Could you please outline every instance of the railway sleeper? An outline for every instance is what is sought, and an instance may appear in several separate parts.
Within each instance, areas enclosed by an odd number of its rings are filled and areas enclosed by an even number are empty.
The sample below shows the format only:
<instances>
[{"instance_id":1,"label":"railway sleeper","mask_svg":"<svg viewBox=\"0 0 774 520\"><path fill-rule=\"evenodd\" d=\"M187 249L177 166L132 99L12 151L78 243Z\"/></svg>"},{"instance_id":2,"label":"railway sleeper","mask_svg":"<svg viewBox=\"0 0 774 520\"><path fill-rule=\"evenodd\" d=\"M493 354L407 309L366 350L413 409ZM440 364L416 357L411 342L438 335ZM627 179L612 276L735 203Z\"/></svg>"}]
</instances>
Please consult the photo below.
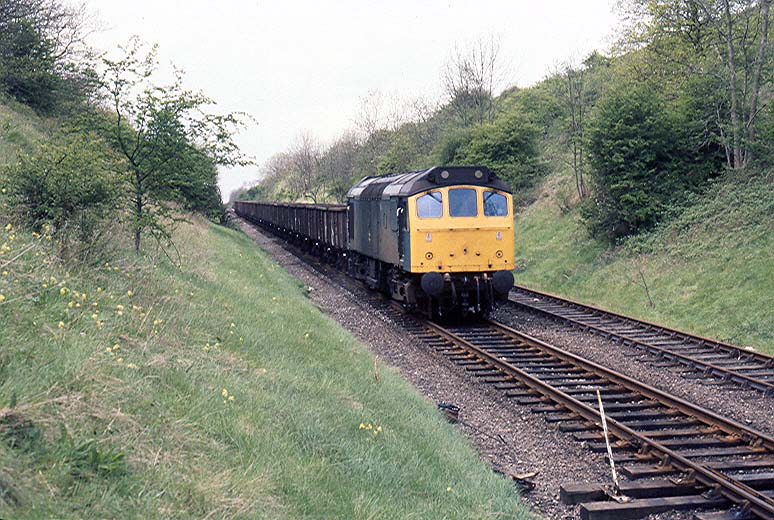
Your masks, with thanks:
<instances>
[{"instance_id":1,"label":"railway sleeper","mask_svg":"<svg viewBox=\"0 0 774 520\"><path fill-rule=\"evenodd\" d=\"M755 459L744 459L728 461L709 461L703 465L716 470L729 471L764 470L771 469L774 465L774 461L770 458L757 458ZM657 477L674 473L680 472L680 470L669 464L663 465L658 463L657 465L639 466L625 465L621 467L620 473L630 479ZM736 480L740 476L734 476Z\"/></svg>"},{"instance_id":2,"label":"railway sleeper","mask_svg":"<svg viewBox=\"0 0 774 520\"><path fill-rule=\"evenodd\" d=\"M629 403L638 401L644 399L641 395L633 393L610 393L608 394L602 394L602 399L606 409L609 405L608 403ZM592 403L596 404L598 400L596 394L596 393L585 393L574 396L576 400L587 403Z\"/></svg>"},{"instance_id":3,"label":"railway sleeper","mask_svg":"<svg viewBox=\"0 0 774 520\"><path fill-rule=\"evenodd\" d=\"M757 516L751 513L735 507L725 511L715 512L698 512L693 516L694 520L754 520L758 518Z\"/></svg>"},{"instance_id":4,"label":"railway sleeper","mask_svg":"<svg viewBox=\"0 0 774 520\"><path fill-rule=\"evenodd\" d=\"M743 456L751 456L764 454L765 450L758 448L754 448L747 446L738 446L724 447L714 447L698 449L692 448L688 450L676 450L680 455L690 459L712 457ZM642 462L648 460L656 460L653 455L637 453L635 454L621 454L614 457L616 463Z\"/></svg>"},{"instance_id":5,"label":"railway sleeper","mask_svg":"<svg viewBox=\"0 0 774 520\"><path fill-rule=\"evenodd\" d=\"M702 422L697 419L682 417L674 417L665 420L663 419L650 419L644 420L626 421L626 425L632 429L646 431L658 430L668 428L680 428L703 424Z\"/></svg>"},{"instance_id":6,"label":"railway sleeper","mask_svg":"<svg viewBox=\"0 0 774 520\"><path fill-rule=\"evenodd\" d=\"M731 505L730 501L724 497L708 498L700 494L691 495L645 498L622 503L610 501L583 503L580 507L580 514L581 520L630 520L642 518L649 515L669 511L699 509L714 509Z\"/></svg>"},{"instance_id":7,"label":"railway sleeper","mask_svg":"<svg viewBox=\"0 0 774 520\"><path fill-rule=\"evenodd\" d=\"M677 484L670 479L655 479L644 481L622 482L619 489L620 494L632 498L651 498L671 496L682 496L703 493L708 488L691 483L685 483ZM568 505L572 505L595 501L606 501L609 497L608 484L594 483L570 483L560 486L560 503Z\"/></svg>"},{"instance_id":8,"label":"railway sleeper","mask_svg":"<svg viewBox=\"0 0 774 520\"><path fill-rule=\"evenodd\" d=\"M684 428L686 429L663 430L653 431L648 434L648 438L667 438L692 437L711 434L715 433L715 430L708 428ZM600 431L574 434L573 436L576 440L583 441L600 441L604 440L604 434Z\"/></svg>"},{"instance_id":9,"label":"railway sleeper","mask_svg":"<svg viewBox=\"0 0 774 520\"><path fill-rule=\"evenodd\" d=\"M553 374L566 375L580 375L586 373L582 368L576 367L563 363L557 363L547 364L539 363L537 364L531 364L520 367L524 371L539 378L548 377Z\"/></svg>"}]
</instances>

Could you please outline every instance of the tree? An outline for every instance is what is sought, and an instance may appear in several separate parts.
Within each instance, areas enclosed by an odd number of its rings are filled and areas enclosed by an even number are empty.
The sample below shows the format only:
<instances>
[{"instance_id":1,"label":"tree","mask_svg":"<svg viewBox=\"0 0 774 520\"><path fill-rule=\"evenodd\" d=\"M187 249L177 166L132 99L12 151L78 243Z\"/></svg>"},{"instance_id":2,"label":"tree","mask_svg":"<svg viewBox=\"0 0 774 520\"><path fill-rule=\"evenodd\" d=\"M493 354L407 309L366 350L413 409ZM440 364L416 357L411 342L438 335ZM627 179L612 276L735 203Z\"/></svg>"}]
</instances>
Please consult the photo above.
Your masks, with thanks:
<instances>
[{"instance_id":1,"label":"tree","mask_svg":"<svg viewBox=\"0 0 774 520\"><path fill-rule=\"evenodd\" d=\"M321 177L331 196L338 202L344 202L347 193L352 185L359 146L358 137L352 132L348 132L339 137L324 153L321 160Z\"/></svg>"},{"instance_id":2,"label":"tree","mask_svg":"<svg viewBox=\"0 0 774 520\"><path fill-rule=\"evenodd\" d=\"M0 34L4 35L0 41L0 88L18 100L44 113L50 113L65 106L69 103L86 101L93 91L94 79L91 64L92 52L84 42L91 25L83 5L74 7L65 5L57 0L0 0Z\"/></svg>"},{"instance_id":3,"label":"tree","mask_svg":"<svg viewBox=\"0 0 774 520\"><path fill-rule=\"evenodd\" d=\"M480 165L488 167L509 183L514 190L529 187L540 172L538 161L538 129L528 121L524 115L518 112L513 112L502 116L491 123L479 125L468 132L457 145L452 156L447 158L450 162L458 164Z\"/></svg>"},{"instance_id":4,"label":"tree","mask_svg":"<svg viewBox=\"0 0 774 520\"><path fill-rule=\"evenodd\" d=\"M494 92L500 81L502 72L500 64L500 41L492 37L488 40L479 39L466 48L460 48L456 46L442 74L442 82L449 101L450 106L463 127L486 122L491 122L495 115Z\"/></svg>"},{"instance_id":5,"label":"tree","mask_svg":"<svg viewBox=\"0 0 774 520\"><path fill-rule=\"evenodd\" d=\"M234 113L218 115L206 113L205 108L214 102L203 94L182 88L182 72L175 70L175 80L171 85L161 86L153 84L152 77L157 67L155 46L142 57L143 49L137 38L133 38L121 57L115 60L103 58L104 73L101 78L101 84L113 114L112 125L103 130L126 161L130 172L132 225L135 251L139 252L143 233L148 231L158 240L170 240L169 221L175 218L170 202L185 202L185 193L193 189L207 191L208 187L196 182L196 176L191 174L191 165L197 165L211 174L214 166L245 165L251 162L240 151L233 138L236 128L243 124L244 114Z\"/></svg>"},{"instance_id":6,"label":"tree","mask_svg":"<svg viewBox=\"0 0 774 520\"><path fill-rule=\"evenodd\" d=\"M650 228L660 220L668 207L686 193L704 184L715 169L715 164L707 161L692 145L679 111L673 109L654 86L642 83L634 84L625 82L613 86L598 106L589 130L588 146L593 173L595 198L585 205L584 215L588 227L592 234L612 241Z\"/></svg>"},{"instance_id":7,"label":"tree","mask_svg":"<svg viewBox=\"0 0 774 520\"><path fill-rule=\"evenodd\" d=\"M645 68L639 72L663 79L665 88L676 91L703 83L722 93L704 99L704 110L694 115L704 121L705 141L713 141L724 147L728 168L745 168L753 158L753 153L758 147L758 126L765 125L760 119L771 96L771 54L769 50L769 15L771 0L629 0L622 3L630 21L623 40L631 48L644 48Z\"/></svg>"},{"instance_id":8,"label":"tree","mask_svg":"<svg viewBox=\"0 0 774 520\"><path fill-rule=\"evenodd\" d=\"M288 187L295 196L311 199L313 203L317 203L324 192L325 188L321 174L321 165L322 155L320 146L316 139L309 133L303 133L298 136L288 152L288 165L289 169L286 173Z\"/></svg>"},{"instance_id":9,"label":"tree","mask_svg":"<svg viewBox=\"0 0 774 520\"><path fill-rule=\"evenodd\" d=\"M589 195L584 176L586 167L585 160L586 156L585 141L586 113L588 101L585 71L583 66L575 68L569 64L565 64L559 74L560 81L555 83L557 96L562 102L568 116L566 137L571 153L569 164L574 173L576 187L579 197L582 199Z\"/></svg>"}]
</instances>

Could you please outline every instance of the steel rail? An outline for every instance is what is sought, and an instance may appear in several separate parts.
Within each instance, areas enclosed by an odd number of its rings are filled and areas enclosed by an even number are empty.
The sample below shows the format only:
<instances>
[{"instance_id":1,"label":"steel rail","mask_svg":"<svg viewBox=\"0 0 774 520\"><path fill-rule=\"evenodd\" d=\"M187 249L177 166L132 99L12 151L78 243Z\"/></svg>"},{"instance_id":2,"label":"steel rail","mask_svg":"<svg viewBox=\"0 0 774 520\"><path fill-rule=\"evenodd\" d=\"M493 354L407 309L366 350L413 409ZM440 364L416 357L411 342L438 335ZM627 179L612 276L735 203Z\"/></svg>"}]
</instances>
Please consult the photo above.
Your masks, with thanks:
<instances>
[{"instance_id":1,"label":"steel rail","mask_svg":"<svg viewBox=\"0 0 774 520\"><path fill-rule=\"evenodd\" d=\"M770 452L774 451L774 438L664 392L519 332L496 322L488 322L489 326L527 345L587 370L596 375L691 416L756 445L765 447ZM645 433L639 432L612 418L608 418L608 427L613 434L621 439L642 447L647 446L651 452L657 452L675 467L691 474L695 480L722 495L732 502L740 505L764 519L774 519L774 500L752 488L718 471L691 460L653 439ZM534 376L435 323L424 320L423 324L435 333L493 366L505 374L516 379L591 423L599 423L598 410L580 401Z\"/></svg>"},{"instance_id":2,"label":"steel rail","mask_svg":"<svg viewBox=\"0 0 774 520\"><path fill-rule=\"evenodd\" d=\"M738 346L687 333L649 322L567 299L548 293L538 291L521 286L515 286L509 298L512 302L570 322L582 328L591 329L602 334L616 337L624 343L659 355L664 358L679 362L683 365L694 368L705 374L712 374L723 380L730 381L761 391L765 395L774 394L774 382L742 373L738 369L734 370L654 344L620 332L573 317L526 303L515 298L512 293L520 293L526 295L536 295L541 298L549 299L549 303L556 302L561 305L569 306L567 310L574 308L596 314L594 317L608 317L645 328L683 341L696 343L698 347L706 347L710 349L718 349L732 356L736 356L741 361L753 360L760 363L760 367L749 366L749 370L770 368L774 371L774 357L758 352L750 351Z\"/></svg>"}]
</instances>

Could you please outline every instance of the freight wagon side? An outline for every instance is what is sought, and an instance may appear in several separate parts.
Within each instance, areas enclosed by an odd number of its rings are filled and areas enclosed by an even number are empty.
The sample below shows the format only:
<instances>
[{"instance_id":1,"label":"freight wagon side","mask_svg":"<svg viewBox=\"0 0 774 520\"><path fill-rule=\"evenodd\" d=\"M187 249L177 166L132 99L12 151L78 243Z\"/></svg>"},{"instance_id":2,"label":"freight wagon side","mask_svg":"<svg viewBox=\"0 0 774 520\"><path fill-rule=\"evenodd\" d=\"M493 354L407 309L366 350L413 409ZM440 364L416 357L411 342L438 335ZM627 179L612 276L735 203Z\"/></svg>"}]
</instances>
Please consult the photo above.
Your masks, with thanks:
<instances>
[{"instance_id":1,"label":"freight wagon side","mask_svg":"<svg viewBox=\"0 0 774 520\"><path fill-rule=\"evenodd\" d=\"M248 201L236 201L235 210L238 215L264 228L309 252L332 259L337 259L343 256L348 247L347 236L348 232L347 205L284 203L268 203Z\"/></svg>"}]
</instances>

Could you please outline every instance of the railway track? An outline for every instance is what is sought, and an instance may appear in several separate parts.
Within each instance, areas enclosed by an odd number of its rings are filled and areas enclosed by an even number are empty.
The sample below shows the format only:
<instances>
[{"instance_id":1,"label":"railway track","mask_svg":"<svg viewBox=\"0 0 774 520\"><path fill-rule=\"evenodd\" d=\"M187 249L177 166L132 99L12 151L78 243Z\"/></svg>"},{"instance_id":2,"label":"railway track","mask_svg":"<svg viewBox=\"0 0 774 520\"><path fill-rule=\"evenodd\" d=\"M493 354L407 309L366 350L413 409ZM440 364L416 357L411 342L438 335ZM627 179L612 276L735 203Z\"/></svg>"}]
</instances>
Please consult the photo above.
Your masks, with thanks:
<instances>
[{"instance_id":1,"label":"railway track","mask_svg":"<svg viewBox=\"0 0 774 520\"><path fill-rule=\"evenodd\" d=\"M609 338L631 347L650 353L692 370L703 376L757 390L767 395L774 395L774 357L726 343L690 334L569 300L516 285L509 295L509 300L515 303Z\"/></svg>"},{"instance_id":2,"label":"railway track","mask_svg":"<svg viewBox=\"0 0 774 520\"><path fill-rule=\"evenodd\" d=\"M638 518L654 513L677 509L722 510L697 514L699 520L721 520L774 519L774 438L754 430L589 361L493 322L486 322L473 326L448 328L397 312L395 318L406 330L474 375L483 383L493 385L515 401L545 415L545 419L597 452L606 450L600 427L599 413L595 406L597 389L601 393L613 442L613 458L622 474L631 480L622 483L620 491L631 500L621 502L611 499L615 495L606 484L573 483L563 486L561 496L566 504L580 504L581 518L592 520ZM329 276L340 272L317 265L322 274Z\"/></svg>"},{"instance_id":3,"label":"railway track","mask_svg":"<svg viewBox=\"0 0 774 520\"><path fill-rule=\"evenodd\" d=\"M465 327L446 327L416 318L405 318L404 327L485 383L491 384L519 403L545 414L545 418L595 451L605 452L606 446L601 430L596 391L601 391L615 460L621 473L632 481L622 484L620 492L630 500L612 500L613 495L603 484L571 484L563 487L562 498L567 503L581 503L581 518L590 520L638 518L657 512L679 509L722 509L720 513L702 513L696 516L703 520L732 519L774 519L774 438L754 430L623 375L492 321Z\"/></svg>"}]
</instances>

